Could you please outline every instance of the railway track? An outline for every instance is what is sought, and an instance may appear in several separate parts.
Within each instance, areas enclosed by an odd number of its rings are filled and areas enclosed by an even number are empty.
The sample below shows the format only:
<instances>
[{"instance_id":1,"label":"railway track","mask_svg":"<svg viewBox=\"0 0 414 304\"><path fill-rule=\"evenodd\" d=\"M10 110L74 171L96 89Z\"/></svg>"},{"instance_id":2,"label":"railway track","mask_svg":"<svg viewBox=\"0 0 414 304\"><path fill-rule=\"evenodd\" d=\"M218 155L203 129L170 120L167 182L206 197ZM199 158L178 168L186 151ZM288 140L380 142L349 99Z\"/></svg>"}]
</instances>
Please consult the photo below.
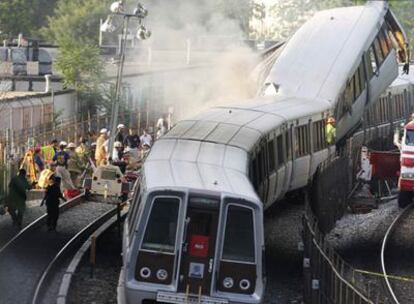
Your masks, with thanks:
<instances>
[{"instance_id":1,"label":"railway track","mask_svg":"<svg viewBox=\"0 0 414 304\"><path fill-rule=\"evenodd\" d=\"M117 213L117 208L111 205L95 202L86 202L84 196L80 196L61 206L61 213L57 228L58 232L48 232L44 224L45 216L41 217L21 231L0 249L0 300L1 304L50 303L56 303L56 297L50 302L46 296L58 291L59 282L55 282L54 274L60 267L64 267L69 255L94 231Z\"/></svg>"},{"instance_id":2,"label":"railway track","mask_svg":"<svg viewBox=\"0 0 414 304\"><path fill-rule=\"evenodd\" d=\"M383 239L381 250L381 265L386 287L390 297L395 304L404 304L413 303L414 295L414 208L414 204L410 204L397 216L389 227Z\"/></svg>"}]
</instances>

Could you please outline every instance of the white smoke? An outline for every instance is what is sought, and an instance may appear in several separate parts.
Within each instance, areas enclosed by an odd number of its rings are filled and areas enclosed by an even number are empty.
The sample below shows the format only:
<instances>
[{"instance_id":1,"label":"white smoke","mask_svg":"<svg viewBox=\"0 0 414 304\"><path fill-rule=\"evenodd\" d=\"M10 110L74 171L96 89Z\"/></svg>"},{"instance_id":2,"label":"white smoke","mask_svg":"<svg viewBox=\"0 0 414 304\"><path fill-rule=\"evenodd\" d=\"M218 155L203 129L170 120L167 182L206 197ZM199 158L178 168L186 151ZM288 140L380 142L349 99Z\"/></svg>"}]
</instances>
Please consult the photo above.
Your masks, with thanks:
<instances>
[{"instance_id":1,"label":"white smoke","mask_svg":"<svg viewBox=\"0 0 414 304\"><path fill-rule=\"evenodd\" d=\"M143 3L150 11L144 25L152 30L152 37L144 43L145 47L151 46L152 52L153 65L168 66L185 66L190 61L190 66L203 66L189 72L183 71L179 77L166 81L172 84L168 91L168 100L175 109L175 120L185 118L196 114L203 109L214 105L235 102L240 103L250 97L256 90L254 82L249 80L249 75L255 64L256 57L252 50L243 43L245 36L240 27L237 20L226 18L217 8L217 1L207 0L161 0ZM148 59L148 54L145 50L136 55L143 60ZM185 55L190 47L190 58ZM162 56L162 63L158 62Z\"/></svg>"}]
</instances>

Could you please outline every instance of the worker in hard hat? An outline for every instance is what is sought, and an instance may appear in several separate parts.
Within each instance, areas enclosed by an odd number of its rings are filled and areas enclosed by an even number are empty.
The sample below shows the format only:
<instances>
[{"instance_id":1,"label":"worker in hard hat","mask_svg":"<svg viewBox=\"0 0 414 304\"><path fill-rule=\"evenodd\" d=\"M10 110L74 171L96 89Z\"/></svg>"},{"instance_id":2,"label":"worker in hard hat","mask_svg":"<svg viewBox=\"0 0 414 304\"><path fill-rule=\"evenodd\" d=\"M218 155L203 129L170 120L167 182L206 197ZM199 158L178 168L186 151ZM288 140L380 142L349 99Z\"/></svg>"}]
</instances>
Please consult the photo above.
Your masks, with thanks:
<instances>
[{"instance_id":1,"label":"worker in hard hat","mask_svg":"<svg viewBox=\"0 0 414 304\"><path fill-rule=\"evenodd\" d=\"M124 133L125 129L125 125L123 124L119 124L117 127L117 132L115 137L115 141L117 141L123 144L125 140L125 135Z\"/></svg>"},{"instance_id":2,"label":"worker in hard hat","mask_svg":"<svg viewBox=\"0 0 414 304\"><path fill-rule=\"evenodd\" d=\"M96 165L98 166L102 165L106 163L106 159L105 142L107 141L108 137L107 132L108 132L106 128L104 128L100 130L100 135L97 140L96 143L95 157Z\"/></svg>"},{"instance_id":3,"label":"worker in hard hat","mask_svg":"<svg viewBox=\"0 0 414 304\"><path fill-rule=\"evenodd\" d=\"M67 170L69 158L70 158L69 154L65 151L66 146L67 148L67 144L64 140L59 143L59 150L55 155L53 159L56 165L56 171L55 175L61 178L62 183L61 184L62 191L73 189L75 188L72 182L69 171Z\"/></svg>"},{"instance_id":4,"label":"worker in hard hat","mask_svg":"<svg viewBox=\"0 0 414 304\"><path fill-rule=\"evenodd\" d=\"M335 126L336 122L334 117L330 116L327 120L326 127L326 132L325 137L326 135L326 141L328 145L332 145L335 144L336 136L336 128Z\"/></svg>"},{"instance_id":5,"label":"worker in hard hat","mask_svg":"<svg viewBox=\"0 0 414 304\"><path fill-rule=\"evenodd\" d=\"M84 166L81 160L75 150L76 149L76 145L72 142L68 144L68 150L67 152L69 156L68 163L68 171L69 171L72 182L75 187L78 187L80 183L79 177L84 169Z\"/></svg>"},{"instance_id":6,"label":"worker in hard hat","mask_svg":"<svg viewBox=\"0 0 414 304\"><path fill-rule=\"evenodd\" d=\"M122 143L118 141L117 140L114 144L114 146L112 156L112 164L116 166L120 167L122 173L124 174L126 170L126 163L123 156L124 156L124 148Z\"/></svg>"}]
</instances>

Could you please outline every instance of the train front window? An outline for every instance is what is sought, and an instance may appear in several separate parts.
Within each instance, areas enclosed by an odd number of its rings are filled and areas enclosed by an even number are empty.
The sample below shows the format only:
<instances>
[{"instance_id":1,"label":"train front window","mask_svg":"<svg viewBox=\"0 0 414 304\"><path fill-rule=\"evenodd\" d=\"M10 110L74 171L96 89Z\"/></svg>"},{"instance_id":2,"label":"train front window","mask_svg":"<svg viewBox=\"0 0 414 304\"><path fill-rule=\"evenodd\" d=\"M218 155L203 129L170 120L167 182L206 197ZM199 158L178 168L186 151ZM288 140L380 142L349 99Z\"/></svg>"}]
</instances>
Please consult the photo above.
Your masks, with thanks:
<instances>
[{"instance_id":1,"label":"train front window","mask_svg":"<svg viewBox=\"0 0 414 304\"><path fill-rule=\"evenodd\" d=\"M169 253L174 253L175 244L180 201L178 198L170 198L165 197L161 198L156 198L154 201L147 225L142 246L142 249L148 250L159 251Z\"/></svg>"},{"instance_id":2,"label":"train front window","mask_svg":"<svg viewBox=\"0 0 414 304\"><path fill-rule=\"evenodd\" d=\"M409 146L414 146L414 130L408 130L406 131L405 144Z\"/></svg>"},{"instance_id":3,"label":"train front window","mask_svg":"<svg viewBox=\"0 0 414 304\"><path fill-rule=\"evenodd\" d=\"M237 261L254 263L255 261L254 225L253 218L253 211L250 209L242 207L230 205L228 208L226 224L222 259L225 260Z\"/></svg>"}]
</instances>

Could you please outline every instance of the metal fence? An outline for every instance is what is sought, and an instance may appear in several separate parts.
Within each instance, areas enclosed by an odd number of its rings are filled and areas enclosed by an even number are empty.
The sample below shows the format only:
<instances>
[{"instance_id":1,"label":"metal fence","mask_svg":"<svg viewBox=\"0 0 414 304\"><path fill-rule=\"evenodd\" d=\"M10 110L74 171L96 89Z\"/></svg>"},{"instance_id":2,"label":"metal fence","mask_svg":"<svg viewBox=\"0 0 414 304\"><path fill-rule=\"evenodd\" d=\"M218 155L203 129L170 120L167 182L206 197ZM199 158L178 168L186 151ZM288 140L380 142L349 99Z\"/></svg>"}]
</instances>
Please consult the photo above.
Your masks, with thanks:
<instances>
[{"instance_id":1,"label":"metal fence","mask_svg":"<svg viewBox=\"0 0 414 304\"><path fill-rule=\"evenodd\" d=\"M382 276L374 276L370 273L364 273L347 264L325 239L324 231L329 231L334 225L336 220L342 217L347 207L346 199L352 184L352 162L348 156L353 149L349 149L345 155L328 160L321 165L314 180L310 199L307 198L305 213L303 220L304 259L303 263L304 275L304 299L307 304L325 303L340 304L352 304L367 303L384 304L391 303L384 287Z\"/></svg>"},{"instance_id":2,"label":"metal fence","mask_svg":"<svg viewBox=\"0 0 414 304\"><path fill-rule=\"evenodd\" d=\"M10 151L5 154L11 154L15 156L23 156L28 147L36 145L44 145L50 142L51 139L64 140L68 142L78 142L80 137L90 138L97 134L101 128L109 128L110 119L108 115L98 115L81 120L76 116L57 121L44 124L35 127L17 131L13 131L8 134L5 130L0 131L0 164L4 164L6 161L3 156L5 155L4 151ZM145 128L149 129L150 133L155 130L155 126L157 119L164 113L152 112L127 112L119 114L118 121L123 123L128 127L132 126L140 131Z\"/></svg>"},{"instance_id":3,"label":"metal fence","mask_svg":"<svg viewBox=\"0 0 414 304\"><path fill-rule=\"evenodd\" d=\"M304 298L306 304L361 304L359 303L386 304L393 303L384 287L384 283L382 278L368 273L366 274L354 268L343 260L341 256L328 244L323 233L319 230L318 223L308 204L307 206L303 222L304 257L303 261L304 277Z\"/></svg>"}]
</instances>

